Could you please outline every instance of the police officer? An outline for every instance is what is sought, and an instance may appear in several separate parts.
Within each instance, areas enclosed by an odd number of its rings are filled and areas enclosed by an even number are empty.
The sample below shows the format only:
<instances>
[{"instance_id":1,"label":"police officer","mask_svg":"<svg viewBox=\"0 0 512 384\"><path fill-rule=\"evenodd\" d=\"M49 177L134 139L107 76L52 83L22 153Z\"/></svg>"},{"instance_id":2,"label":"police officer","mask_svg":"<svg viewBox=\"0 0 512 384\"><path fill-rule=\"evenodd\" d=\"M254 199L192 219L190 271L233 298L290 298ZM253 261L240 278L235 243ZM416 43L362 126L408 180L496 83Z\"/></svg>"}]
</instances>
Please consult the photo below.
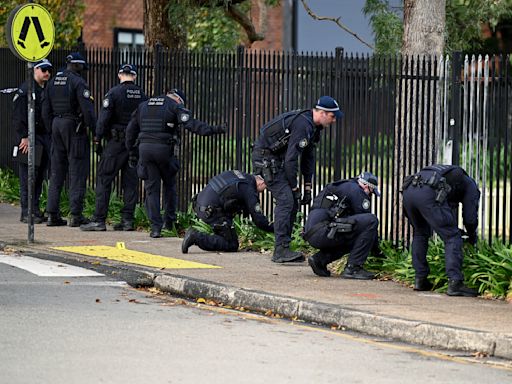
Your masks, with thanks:
<instances>
[{"instance_id":1,"label":"police officer","mask_svg":"<svg viewBox=\"0 0 512 384\"><path fill-rule=\"evenodd\" d=\"M121 169L121 175L124 206L121 211L121 222L114 225L114 230L123 230L130 231L134 229L134 213L138 197L138 180L136 168L129 166L129 154L125 144L126 128L133 112L140 103L148 99L142 89L134 83L137 76L137 69L135 65L125 64L119 68L118 77L121 83L108 91L104 99L96 127L95 142L97 151L101 158L98 169L96 184L96 207L93 221L87 224L81 225L80 229L84 231L106 231L105 221L107 216L112 183ZM101 141L103 137L107 140L107 144L103 152Z\"/></svg>"},{"instance_id":2,"label":"police officer","mask_svg":"<svg viewBox=\"0 0 512 384\"><path fill-rule=\"evenodd\" d=\"M152 98L140 104L134 113L126 131L126 145L133 157L138 145L139 159L137 167L138 176L143 179L146 193L145 206L151 225L150 236L154 238L161 237L161 231L164 221L160 213L160 185L163 180L164 192L164 203L166 226L176 205L175 179L179 168L179 162L176 156L180 142L181 129L184 128L195 134L206 136L226 132L226 125L212 126L192 118L191 113L184 106L186 100L184 92L178 89L172 89L162 96Z\"/></svg>"},{"instance_id":3,"label":"police officer","mask_svg":"<svg viewBox=\"0 0 512 384\"><path fill-rule=\"evenodd\" d=\"M306 222L304 236L307 242L320 250L308 259L309 264L316 275L324 277L331 276L326 266L349 252L348 260L344 271L341 276L348 279L370 280L374 278L373 274L362 267L378 239L378 219L371 211L370 197L372 193L380 197L377 177L369 172L364 172L356 178L338 181L327 185L314 200L313 205Z\"/></svg>"},{"instance_id":4,"label":"police officer","mask_svg":"<svg viewBox=\"0 0 512 384\"><path fill-rule=\"evenodd\" d=\"M430 271L427 259L428 241L432 234L433 229L445 243L445 267L449 282L447 294L451 296L466 296L473 297L478 295L476 290L466 287L463 282L462 265L463 260L462 247L463 240L459 229L456 211L459 203L463 203L463 223L468 234L468 241L474 245L477 240L478 212L480 192L475 181L461 167L453 165L432 165L424 168L419 172L406 178L402 187L403 191L403 203L405 214L413 228L412 260L416 275L414 289L420 291L427 291L433 289L433 284L427 279Z\"/></svg>"},{"instance_id":5,"label":"police officer","mask_svg":"<svg viewBox=\"0 0 512 384\"><path fill-rule=\"evenodd\" d=\"M194 200L194 209L198 217L212 227L214 234L211 235L197 231L191 228L186 233L182 245L182 252L187 253L190 246L195 245L206 251L218 251L233 252L237 251L239 246L237 234L233 225L233 219L236 214L243 212L250 215L258 228L271 233L274 229L263 214L260 206L258 194L264 191L266 187L265 181L261 176L248 174L237 170L224 172L212 178L207 185L197 196Z\"/></svg>"},{"instance_id":6,"label":"police officer","mask_svg":"<svg viewBox=\"0 0 512 384\"><path fill-rule=\"evenodd\" d=\"M69 198L71 215L70 226L77 227L89 221L82 216L86 186L86 180L89 173L89 142L87 134L87 128L94 130L96 120L94 111L93 100L89 87L81 74L88 69L87 62L79 52L69 54L66 58L66 69L62 72L57 73L55 77L50 80L46 89L43 104L43 116L45 124L51 133L52 141L51 172L47 208L49 216L47 226L61 226L67 224L66 220L62 219L59 207L60 195L66 176L69 170Z\"/></svg>"},{"instance_id":7,"label":"police officer","mask_svg":"<svg viewBox=\"0 0 512 384\"><path fill-rule=\"evenodd\" d=\"M319 142L322 129L327 127L343 116L337 103L331 96L321 96L313 110L296 111L288 112L278 116L263 126L260 131L260 136L254 144L253 155L253 169L255 173L262 175L276 202L274 216L275 249L271 260L277 263L294 262L304 262L304 256L299 252L290 251L289 247L293 225L299 208L299 203L308 205L311 201L312 176L315 168L315 145ZM297 179L299 166L299 157L301 161L301 170L304 180L304 199L300 199L301 193Z\"/></svg>"},{"instance_id":8,"label":"police officer","mask_svg":"<svg viewBox=\"0 0 512 384\"><path fill-rule=\"evenodd\" d=\"M33 199L34 215L34 223L39 224L47 220L39 209L40 198L42 191L42 185L49 167L50 153L50 138L42 120L42 99L44 88L51 75L52 65L46 58L34 64L33 70L35 103L35 140L36 162ZM19 142L18 147L18 153L24 155L28 154L29 139L28 136L28 82L24 82L18 89L13 99L13 125L16 131ZM20 222L28 223L28 164L24 161L19 161L20 193L21 213Z\"/></svg>"}]
</instances>

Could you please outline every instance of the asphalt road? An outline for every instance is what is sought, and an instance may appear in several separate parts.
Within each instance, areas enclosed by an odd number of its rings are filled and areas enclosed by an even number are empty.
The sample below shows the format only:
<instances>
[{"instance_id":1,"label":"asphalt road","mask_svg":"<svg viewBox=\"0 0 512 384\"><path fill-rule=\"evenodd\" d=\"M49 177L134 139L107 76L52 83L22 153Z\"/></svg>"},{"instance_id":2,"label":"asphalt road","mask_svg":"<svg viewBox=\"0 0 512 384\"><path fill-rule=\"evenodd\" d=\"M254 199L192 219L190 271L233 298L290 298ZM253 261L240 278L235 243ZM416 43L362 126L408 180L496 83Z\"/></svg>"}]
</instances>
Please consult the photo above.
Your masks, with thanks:
<instances>
[{"instance_id":1,"label":"asphalt road","mask_svg":"<svg viewBox=\"0 0 512 384\"><path fill-rule=\"evenodd\" d=\"M0 382L12 384L23 383L215 383L406 383L512 383L512 370L498 365L476 363L439 353L298 323L201 305L149 291L136 290L119 281L103 276L80 276L80 271L74 270L75 276L66 276L66 265L53 265L54 276L40 276L0 262Z\"/></svg>"}]
</instances>

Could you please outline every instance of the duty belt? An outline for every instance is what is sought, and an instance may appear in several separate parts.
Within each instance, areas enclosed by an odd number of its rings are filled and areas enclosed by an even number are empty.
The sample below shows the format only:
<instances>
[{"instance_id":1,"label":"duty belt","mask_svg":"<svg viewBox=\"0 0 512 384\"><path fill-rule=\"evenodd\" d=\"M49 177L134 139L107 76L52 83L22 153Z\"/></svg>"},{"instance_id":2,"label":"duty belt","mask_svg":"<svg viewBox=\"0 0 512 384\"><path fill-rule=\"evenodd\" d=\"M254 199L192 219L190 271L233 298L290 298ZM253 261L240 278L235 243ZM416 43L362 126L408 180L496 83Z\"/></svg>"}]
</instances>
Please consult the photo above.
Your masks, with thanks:
<instances>
[{"instance_id":1,"label":"duty belt","mask_svg":"<svg viewBox=\"0 0 512 384\"><path fill-rule=\"evenodd\" d=\"M198 210L205 213L206 218L208 218L214 215L215 214L222 214L225 212L224 211L221 207L217 207L209 205L207 206L198 206Z\"/></svg>"},{"instance_id":2,"label":"duty belt","mask_svg":"<svg viewBox=\"0 0 512 384\"><path fill-rule=\"evenodd\" d=\"M124 140L126 136L125 131L121 131L116 129L111 129L111 133L112 139L117 140L115 141L120 141Z\"/></svg>"},{"instance_id":3,"label":"duty belt","mask_svg":"<svg viewBox=\"0 0 512 384\"><path fill-rule=\"evenodd\" d=\"M140 138L138 139L139 143L151 143L168 145L173 146L175 145L175 140L171 138L167 139L146 138L145 138Z\"/></svg>"},{"instance_id":4,"label":"duty belt","mask_svg":"<svg viewBox=\"0 0 512 384\"><path fill-rule=\"evenodd\" d=\"M404 180L404 184L402 186L402 192L410 186L417 187L421 187L425 185L430 187L436 191L436 196L435 201L439 203L443 203L446 199L452 188L446 181L446 179L437 172L433 171L432 176L425 180L420 173L408 177Z\"/></svg>"}]
</instances>

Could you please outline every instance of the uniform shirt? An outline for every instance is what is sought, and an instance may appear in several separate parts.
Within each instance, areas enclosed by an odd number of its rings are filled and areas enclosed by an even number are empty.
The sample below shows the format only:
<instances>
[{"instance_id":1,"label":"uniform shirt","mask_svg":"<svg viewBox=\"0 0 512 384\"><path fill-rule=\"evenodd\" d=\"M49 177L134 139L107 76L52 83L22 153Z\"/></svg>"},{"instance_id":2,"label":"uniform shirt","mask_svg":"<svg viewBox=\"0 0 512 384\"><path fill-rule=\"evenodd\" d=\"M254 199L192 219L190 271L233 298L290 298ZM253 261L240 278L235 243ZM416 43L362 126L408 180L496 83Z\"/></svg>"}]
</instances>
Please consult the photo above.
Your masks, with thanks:
<instances>
[{"instance_id":1,"label":"uniform shirt","mask_svg":"<svg viewBox=\"0 0 512 384\"><path fill-rule=\"evenodd\" d=\"M251 216L252 220L257 227L265 231L271 231L273 230L266 217L262 212L259 200L259 196L255 177L244 172L236 171L245 178L237 182L237 184L227 188L221 197L212 187L210 183L198 194L197 203L200 206L205 206L222 207L222 201L235 200L239 210ZM232 173L235 171L227 171L215 177L229 177L228 173Z\"/></svg>"},{"instance_id":2,"label":"uniform shirt","mask_svg":"<svg viewBox=\"0 0 512 384\"><path fill-rule=\"evenodd\" d=\"M45 91L43 102L43 119L48 130L51 130L52 122L55 117L60 116L65 116L78 119L81 113L85 125L94 132L95 131L96 119L95 115L92 95L89 87L85 80L77 73L67 69L59 72L49 81Z\"/></svg>"},{"instance_id":3,"label":"uniform shirt","mask_svg":"<svg viewBox=\"0 0 512 384\"><path fill-rule=\"evenodd\" d=\"M20 139L28 137L28 96L27 91L28 87L28 83L24 82L18 89L13 98L13 125ZM46 132L42 119L42 97L44 89L34 80L35 106L35 134L45 134Z\"/></svg>"},{"instance_id":4,"label":"uniform shirt","mask_svg":"<svg viewBox=\"0 0 512 384\"><path fill-rule=\"evenodd\" d=\"M348 216L365 213L371 213L371 203L370 198L361 187L356 179L350 179L348 180L342 180L328 184L315 198L312 206L312 210L321 208L323 200L331 195L336 195L337 199L330 198L329 200L335 202L346 197L344 202L347 206L343 216Z\"/></svg>"},{"instance_id":5,"label":"uniform shirt","mask_svg":"<svg viewBox=\"0 0 512 384\"><path fill-rule=\"evenodd\" d=\"M292 121L289 127L291 133L284 155L284 169L287 180L291 188L298 187L298 181L299 159L300 157L301 171L305 182L311 182L315 166L315 146L320 140L320 133L323 127L313 123L313 115L311 110L302 113ZM273 143L268 143L264 134L262 134L255 143L255 148L266 149Z\"/></svg>"},{"instance_id":6,"label":"uniform shirt","mask_svg":"<svg viewBox=\"0 0 512 384\"><path fill-rule=\"evenodd\" d=\"M180 135L180 128L181 126L191 132L203 136L209 136L218 133L218 128L215 126L211 126L204 122L195 119L190 116L189 120L181 124L178 124L178 118L179 114L186 110L183 105L176 102L168 96L160 96L152 98L140 104L134 112L126 130L126 145L129 150L133 148L137 139L144 139L161 140L163 144L169 139L175 135ZM163 119L167 126L166 132L141 132L141 128L145 119L151 113L149 108L163 108ZM163 99L163 105L159 106L150 106L158 99Z\"/></svg>"},{"instance_id":7,"label":"uniform shirt","mask_svg":"<svg viewBox=\"0 0 512 384\"><path fill-rule=\"evenodd\" d=\"M125 81L111 88L105 96L102 105L98 119L95 136L99 139L105 136L109 137L111 128L120 131L124 131L130 120L132 114L137 108L140 103L147 100L148 98L141 88L132 81Z\"/></svg>"}]
</instances>

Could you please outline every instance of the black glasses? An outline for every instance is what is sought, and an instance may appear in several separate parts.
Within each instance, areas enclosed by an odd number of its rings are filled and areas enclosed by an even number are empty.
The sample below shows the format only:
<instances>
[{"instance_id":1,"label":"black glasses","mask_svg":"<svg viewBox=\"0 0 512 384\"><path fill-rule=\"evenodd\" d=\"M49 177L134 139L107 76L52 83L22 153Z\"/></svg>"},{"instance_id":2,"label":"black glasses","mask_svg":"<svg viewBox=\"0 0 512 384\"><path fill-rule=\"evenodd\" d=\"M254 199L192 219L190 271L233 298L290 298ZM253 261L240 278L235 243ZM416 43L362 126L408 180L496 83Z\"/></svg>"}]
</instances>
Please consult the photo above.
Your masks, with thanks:
<instances>
[{"instance_id":1,"label":"black glasses","mask_svg":"<svg viewBox=\"0 0 512 384\"><path fill-rule=\"evenodd\" d=\"M49 68L40 68L40 70L44 73L51 72L51 69Z\"/></svg>"}]
</instances>

